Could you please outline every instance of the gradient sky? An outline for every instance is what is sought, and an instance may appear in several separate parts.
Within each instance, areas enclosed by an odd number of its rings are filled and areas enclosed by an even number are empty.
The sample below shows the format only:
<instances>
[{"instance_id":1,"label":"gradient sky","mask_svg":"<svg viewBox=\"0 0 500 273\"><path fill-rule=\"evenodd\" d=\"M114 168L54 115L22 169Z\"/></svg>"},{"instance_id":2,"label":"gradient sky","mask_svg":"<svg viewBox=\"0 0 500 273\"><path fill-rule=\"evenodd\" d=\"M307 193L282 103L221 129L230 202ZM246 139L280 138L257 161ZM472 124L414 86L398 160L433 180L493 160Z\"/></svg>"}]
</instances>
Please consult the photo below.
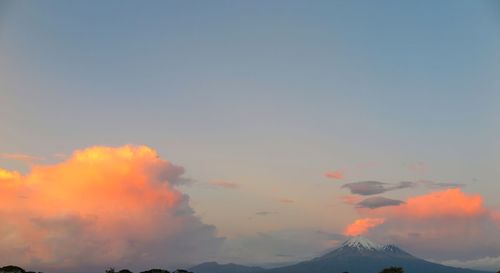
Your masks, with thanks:
<instances>
[{"instance_id":1,"label":"gradient sky","mask_svg":"<svg viewBox=\"0 0 500 273\"><path fill-rule=\"evenodd\" d=\"M317 255L340 243L349 230L358 230L377 241L397 243L418 256L470 267L497 269L500 265L500 238L500 214L499 183L500 163L500 3L493 1L314 1L150 1L146 2L118 1L0 1L0 168L22 173L21 184L40 171L33 166L55 166L62 161L73 167L74 151L98 145L107 153L120 153L129 144L150 146L161 158L184 168L182 183L171 183L175 194L185 194L181 205L193 210L186 221L216 228L209 241L223 240L209 255L185 259L182 263L194 263L210 259L247 264L296 261ZM435 230L436 224L467 225L468 229ZM408 229L417 219L424 220L419 233ZM430 234L440 234L442 249L430 244L435 239ZM444 208L431 215L423 204ZM383 189L377 194L366 194L372 185ZM455 243L457 236L473 238ZM386 184L352 183L368 181L390 183ZM68 181L58 176L61 186ZM67 266L83 266L76 261Z\"/></svg>"}]
</instances>

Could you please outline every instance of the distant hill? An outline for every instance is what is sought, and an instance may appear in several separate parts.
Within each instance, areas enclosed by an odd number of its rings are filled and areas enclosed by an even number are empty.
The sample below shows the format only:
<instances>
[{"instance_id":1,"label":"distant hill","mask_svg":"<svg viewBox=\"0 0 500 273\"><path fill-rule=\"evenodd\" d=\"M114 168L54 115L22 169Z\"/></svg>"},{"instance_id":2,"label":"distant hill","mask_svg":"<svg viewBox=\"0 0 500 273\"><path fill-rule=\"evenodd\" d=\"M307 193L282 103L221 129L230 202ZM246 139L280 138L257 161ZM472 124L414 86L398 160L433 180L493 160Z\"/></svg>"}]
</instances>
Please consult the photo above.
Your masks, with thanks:
<instances>
[{"instance_id":1,"label":"distant hill","mask_svg":"<svg viewBox=\"0 0 500 273\"><path fill-rule=\"evenodd\" d=\"M190 268L189 270L198 273L260 273L266 270L260 267L246 266L231 263L227 264L221 264L214 262L206 262Z\"/></svg>"},{"instance_id":2,"label":"distant hill","mask_svg":"<svg viewBox=\"0 0 500 273\"><path fill-rule=\"evenodd\" d=\"M377 273L386 267L395 266L404 268L404 273L486 273L483 271L451 267L426 261L422 259L415 257L394 245L379 245L368 240L368 239L359 236L350 239L342 244L342 246L322 256L306 261L291 265L266 270L258 267L250 267L232 264L226 265L222 265L215 263L205 263L190 269L196 273L340 273L344 272L355 273Z\"/></svg>"}]
</instances>

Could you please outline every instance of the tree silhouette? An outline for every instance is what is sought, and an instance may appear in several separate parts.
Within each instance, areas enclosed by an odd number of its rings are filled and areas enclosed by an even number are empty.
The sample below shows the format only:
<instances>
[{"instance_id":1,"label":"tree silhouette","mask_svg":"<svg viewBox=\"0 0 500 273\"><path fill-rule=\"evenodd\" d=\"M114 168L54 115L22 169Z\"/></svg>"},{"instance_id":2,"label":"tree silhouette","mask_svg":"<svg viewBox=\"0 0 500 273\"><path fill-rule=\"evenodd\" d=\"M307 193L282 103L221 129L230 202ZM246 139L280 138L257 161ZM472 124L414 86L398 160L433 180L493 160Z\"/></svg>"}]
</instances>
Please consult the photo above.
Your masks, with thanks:
<instances>
[{"instance_id":1,"label":"tree silhouette","mask_svg":"<svg viewBox=\"0 0 500 273\"><path fill-rule=\"evenodd\" d=\"M115 269L112 267L108 269L104 272L109 273L115 273Z\"/></svg>"},{"instance_id":2,"label":"tree silhouette","mask_svg":"<svg viewBox=\"0 0 500 273\"><path fill-rule=\"evenodd\" d=\"M178 270L174 271L174 273L194 273L189 271L188 271L184 269L176 269Z\"/></svg>"},{"instance_id":3,"label":"tree silhouette","mask_svg":"<svg viewBox=\"0 0 500 273\"><path fill-rule=\"evenodd\" d=\"M0 268L0 272L17 273L25 273L26 271L20 267L12 265L8 265Z\"/></svg>"},{"instance_id":4,"label":"tree silhouette","mask_svg":"<svg viewBox=\"0 0 500 273\"><path fill-rule=\"evenodd\" d=\"M171 273L167 270L159 269L149 269L151 270L140 272L143 273Z\"/></svg>"},{"instance_id":5,"label":"tree silhouette","mask_svg":"<svg viewBox=\"0 0 500 273\"><path fill-rule=\"evenodd\" d=\"M404 273L404 271L402 267L388 267L390 268L386 268L379 272L382 273Z\"/></svg>"}]
</instances>

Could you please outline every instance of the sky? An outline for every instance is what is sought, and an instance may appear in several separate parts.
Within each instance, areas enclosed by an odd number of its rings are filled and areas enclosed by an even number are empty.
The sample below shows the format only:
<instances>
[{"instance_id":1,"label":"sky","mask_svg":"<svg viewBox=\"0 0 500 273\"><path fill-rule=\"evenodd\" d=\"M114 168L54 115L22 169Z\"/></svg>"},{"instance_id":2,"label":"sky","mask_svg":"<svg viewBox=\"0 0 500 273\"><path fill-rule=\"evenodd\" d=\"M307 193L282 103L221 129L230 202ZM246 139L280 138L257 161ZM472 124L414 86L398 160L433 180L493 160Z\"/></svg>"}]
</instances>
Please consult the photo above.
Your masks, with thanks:
<instances>
[{"instance_id":1,"label":"sky","mask_svg":"<svg viewBox=\"0 0 500 273\"><path fill-rule=\"evenodd\" d=\"M312 258L340 245L349 236L362 235L381 243L396 243L416 256L453 265L492 270L500 269L500 167L500 3L493 1L212 1L2 1L0 7L0 197L0 219L8 224L0 228L0 264L15 263L29 268L68 272L101 269L108 266L137 268L185 266L213 260L246 264L275 265Z\"/></svg>"}]
</instances>

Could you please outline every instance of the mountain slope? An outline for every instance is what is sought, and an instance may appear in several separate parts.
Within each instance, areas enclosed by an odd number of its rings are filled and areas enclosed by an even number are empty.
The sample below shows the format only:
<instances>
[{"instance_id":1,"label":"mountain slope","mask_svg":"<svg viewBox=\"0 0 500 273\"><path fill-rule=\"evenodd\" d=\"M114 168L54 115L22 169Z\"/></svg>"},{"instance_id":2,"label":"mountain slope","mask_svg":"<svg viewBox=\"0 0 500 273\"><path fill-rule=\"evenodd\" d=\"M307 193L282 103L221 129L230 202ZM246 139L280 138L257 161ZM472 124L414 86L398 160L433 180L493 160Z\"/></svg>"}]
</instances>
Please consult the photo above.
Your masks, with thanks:
<instances>
[{"instance_id":1,"label":"mountain slope","mask_svg":"<svg viewBox=\"0 0 500 273\"><path fill-rule=\"evenodd\" d=\"M384 268L392 266L404 267L405 273L482 273L485 272L475 270L456 268L433 263L417 258L393 245L386 245L384 246L373 243L366 239L361 237L355 237L345 242L341 247L330 252L320 257L293 265L268 270L266 273L332 273L336 272L365 273L378 273Z\"/></svg>"}]
</instances>

